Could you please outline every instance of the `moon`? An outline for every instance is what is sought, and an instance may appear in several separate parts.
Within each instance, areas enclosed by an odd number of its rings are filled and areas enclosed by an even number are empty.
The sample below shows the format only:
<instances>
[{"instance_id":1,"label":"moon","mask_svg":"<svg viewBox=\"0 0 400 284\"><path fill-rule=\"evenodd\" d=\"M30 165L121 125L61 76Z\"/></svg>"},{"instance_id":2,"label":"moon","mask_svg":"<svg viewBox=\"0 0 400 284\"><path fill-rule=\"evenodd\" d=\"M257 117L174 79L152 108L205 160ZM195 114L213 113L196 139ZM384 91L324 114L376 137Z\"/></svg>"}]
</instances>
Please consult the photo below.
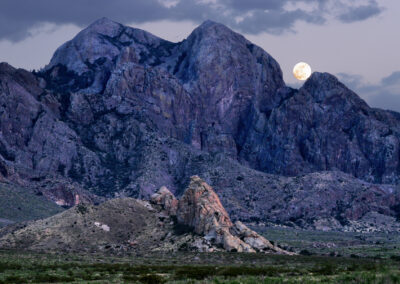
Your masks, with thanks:
<instances>
[{"instance_id":1,"label":"moon","mask_svg":"<svg viewBox=\"0 0 400 284\"><path fill-rule=\"evenodd\" d=\"M294 66L293 73L295 78L302 81L306 80L310 77L312 72L311 69L310 65L304 62L299 62Z\"/></svg>"}]
</instances>

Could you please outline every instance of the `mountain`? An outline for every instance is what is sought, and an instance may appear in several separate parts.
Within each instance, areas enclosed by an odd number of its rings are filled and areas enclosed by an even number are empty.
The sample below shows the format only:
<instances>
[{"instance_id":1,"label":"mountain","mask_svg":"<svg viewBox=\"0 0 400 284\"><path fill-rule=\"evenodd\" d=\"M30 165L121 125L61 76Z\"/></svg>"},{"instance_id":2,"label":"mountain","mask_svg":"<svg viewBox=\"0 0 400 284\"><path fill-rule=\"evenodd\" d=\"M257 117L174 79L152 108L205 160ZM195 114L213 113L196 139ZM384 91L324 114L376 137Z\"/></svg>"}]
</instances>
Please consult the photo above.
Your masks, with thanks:
<instances>
[{"instance_id":1,"label":"mountain","mask_svg":"<svg viewBox=\"0 0 400 284\"><path fill-rule=\"evenodd\" d=\"M54 216L27 224L17 225L0 230L0 247L52 251L92 251L97 250L128 251L132 250L145 252L152 251L168 251L187 250L211 252L216 251L259 252L285 254L293 254L273 245L267 240L238 221L234 225L213 189L197 176L193 176L187 189L179 202L167 188L163 187L152 197L152 204L146 201L129 198L111 200L97 206L81 204ZM172 206L175 210L171 211Z\"/></svg>"},{"instance_id":2,"label":"mountain","mask_svg":"<svg viewBox=\"0 0 400 284\"><path fill-rule=\"evenodd\" d=\"M5 63L0 64L0 173L3 180L40 192L49 199L68 206L76 205L76 196L85 202L100 203L106 198L123 197L148 198L164 184L178 197L182 194L191 175L198 175L209 183L221 197L221 201L234 220L254 220L316 228L327 226L342 229L373 214L389 219L387 229L394 229L400 212L398 193L400 180L400 114L372 108L333 76L326 73L314 73L299 90L285 86L279 64L265 51L223 25L208 20L194 30L188 38L178 44L163 40L145 31L125 26L105 18L95 22L57 50L50 62L43 70L33 73L14 68Z\"/></svg>"}]
</instances>

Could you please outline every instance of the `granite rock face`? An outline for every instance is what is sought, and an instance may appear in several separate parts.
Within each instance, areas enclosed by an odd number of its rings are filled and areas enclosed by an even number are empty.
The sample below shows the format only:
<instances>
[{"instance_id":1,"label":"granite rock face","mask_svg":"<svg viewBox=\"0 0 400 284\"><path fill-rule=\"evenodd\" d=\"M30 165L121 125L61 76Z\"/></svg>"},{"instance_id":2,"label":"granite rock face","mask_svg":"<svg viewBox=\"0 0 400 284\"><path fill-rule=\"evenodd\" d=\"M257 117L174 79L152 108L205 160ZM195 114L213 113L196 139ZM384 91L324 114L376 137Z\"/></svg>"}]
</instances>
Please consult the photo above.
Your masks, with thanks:
<instances>
[{"instance_id":1,"label":"granite rock face","mask_svg":"<svg viewBox=\"0 0 400 284\"><path fill-rule=\"evenodd\" d=\"M219 229L227 229L233 226L228 214L222 205L218 197L211 187L197 176L192 176L189 186L184 193L179 202L177 218L178 222L194 228L194 233L203 234L212 237L216 237L217 231Z\"/></svg>"},{"instance_id":2,"label":"granite rock face","mask_svg":"<svg viewBox=\"0 0 400 284\"><path fill-rule=\"evenodd\" d=\"M148 198L164 184L177 196L182 194L191 175L197 175L206 180L221 197L221 201L233 219L259 220L311 226L333 217L341 226L361 219L369 210L394 219L399 213L398 187L400 172L400 117L398 113L371 108L355 94L330 74L315 72L299 91L286 87L278 64L269 54L225 26L209 21L202 24L183 42L170 43L142 30L127 27L104 18L95 22L57 50L47 67L35 74L4 64L0 64L0 174L2 180L26 186L68 206L75 204L75 196L95 202L102 201L95 196ZM306 204L301 198L310 198L311 205ZM365 194L367 199L354 198Z\"/></svg>"},{"instance_id":3,"label":"granite rock face","mask_svg":"<svg viewBox=\"0 0 400 284\"><path fill-rule=\"evenodd\" d=\"M203 250L207 250L207 245L212 251L214 246L219 245L228 251L247 252L271 252L276 253L287 254L290 253L272 245L268 240L251 230L239 221L233 224L228 214L220 201L218 196L211 187L203 180L197 176L192 176L188 187L178 202L178 208L176 211L177 222L192 229L194 233L204 237L203 241L198 246ZM153 203L159 204L159 198L160 194L153 199ZM164 187L161 191L166 195L171 195Z\"/></svg>"}]
</instances>

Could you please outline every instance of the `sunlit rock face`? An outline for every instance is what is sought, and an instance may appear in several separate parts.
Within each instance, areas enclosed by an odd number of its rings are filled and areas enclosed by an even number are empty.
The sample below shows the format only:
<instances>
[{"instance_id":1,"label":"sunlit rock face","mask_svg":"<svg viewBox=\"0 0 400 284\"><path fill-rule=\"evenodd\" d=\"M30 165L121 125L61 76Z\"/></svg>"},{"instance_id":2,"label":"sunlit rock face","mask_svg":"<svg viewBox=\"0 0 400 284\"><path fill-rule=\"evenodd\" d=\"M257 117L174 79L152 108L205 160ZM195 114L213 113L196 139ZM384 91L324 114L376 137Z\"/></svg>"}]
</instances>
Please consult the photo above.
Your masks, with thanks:
<instances>
[{"instance_id":1,"label":"sunlit rock face","mask_svg":"<svg viewBox=\"0 0 400 284\"><path fill-rule=\"evenodd\" d=\"M208 21L199 26L186 40L178 43L171 43L139 29L130 28L106 19L100 19L57 50L48 66L35 74L0 64L0 178L44 191L54 201L57 196L51 193L55 181L73 184L75 190L67 204L74 204L73 197L76 192L84 199L83 189L104 197L119 197L130 196L149 199L163 184L179 197L183 192L191 175L200 175L220 194L221 201L233 219L283 221L307 219L307 225L320 213L329 218L344 209L334 203L344 196L348 206L356 204L362 213L353 215L359 218L367 209L378 210L391 217L397 215L397 189L395 185L386 202L382 201L371 184L365 185L376 207L364 206L363 201L350 198L347 193L364 187L363 180L373 183L399 184L400 168L399 160L400 114L393 112L373 109L331 75L324 73L314 73L299 91L285 86L279 64L267 53L223 25ZM341 176L336 171L346 172L346 183L335 183L337 195L332 194L333 188L327 185L329 196L335 196L331 201L319 200L328 196L307 177L324 180L325 170L334 171L333 176ZM311 211L307 210L307 205L288 197L292 194L316 196ZM287 186L291 192L282 193L282 186ZM303 186L310 190L305 192L300 190ZM304 175L296 179L288 176ZM376 185L380 189L386 186Z\"/></svg>"},{"instance_id":2,"label":"sunlit rock face","mask_svg":"<svg viewBox=\"0 0 400 284\"><path fill-rule=\"evenodd\" d=\"M223 228L228 229L233 225L226 210L222 205L218 197L211 187L197 176L193 176L189 185L179 202L177 213L178 222L194 228L194 231L199 234L211 235L216 236L218 230Z\"/></svg>"},{"instance_id":3,"label":"sunlit rock face","mask_svg":"<svg viewBox=\"0 0 400 284\"><path fill-rule=\"evenodd\" d=\"M228 251L249 252L254 252L258 251L288 254L288 252L273 246L268 240L246 227L243 223L239 222L233 224L228 214L220 201L218 196L211 187L203 180L197 176L192 176L188 187L179 201L177 213L177 222L192 228L195 233L202 236L213 245L222 245L224 249Z\"/></svg>"}]
</instances>

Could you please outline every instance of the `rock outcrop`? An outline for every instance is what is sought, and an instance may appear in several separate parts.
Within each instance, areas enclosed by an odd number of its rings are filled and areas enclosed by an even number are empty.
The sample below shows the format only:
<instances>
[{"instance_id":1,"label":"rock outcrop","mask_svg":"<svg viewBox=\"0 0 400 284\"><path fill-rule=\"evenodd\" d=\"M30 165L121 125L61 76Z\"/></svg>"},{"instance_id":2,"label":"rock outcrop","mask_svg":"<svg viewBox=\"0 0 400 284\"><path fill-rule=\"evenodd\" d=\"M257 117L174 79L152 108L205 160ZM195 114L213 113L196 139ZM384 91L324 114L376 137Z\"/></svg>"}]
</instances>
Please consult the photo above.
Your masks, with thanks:
<instances>
[{"instance_id":1,"label":"rock outcrop","mask_svg":"<svg viewBox=\"0 0 400 284\"><path fill-rule=\"evenodd\" d=\"M216 230L221 229L229 229L233 225L226 210L222 205L217 195L210 186L197 176L192 176L188 187L179 201L177 218L179 223L192 227L197 234L203 234L210 237L216 237Z\"/></svg>"},{"instance_id":2,"label":"rock outcrop","mask_svg":"<svg viewBox=\"0 0 400 284\"><path fill-rule=\"evenodd\" d=\"M192 176L188 187L179 201L177 213L177 219L178 223L191 227L195 233L204 236L205 240L213 245L221 245L225 250L230 251L244 252L267 251L277 253L289 253L279 248L274 246L264 238L248 228L244 224L239 221L233 224L228 214L222 205L217 195L209 185L197 176Z\"/></svg>"},{"instance_id":3,"label":"rock outcrop","mask_svg":"<svg viewBox=\"0 0 400 284\"><path fill-rule=\"evenodd\" d=\"M175 216L176 216L178 208L178 201L174 195L164 186L162 186L157 192L151 196L151 202L156 205L161 205L162 209L166 211L168 215Z\"/></svg>"}]
</instances>

